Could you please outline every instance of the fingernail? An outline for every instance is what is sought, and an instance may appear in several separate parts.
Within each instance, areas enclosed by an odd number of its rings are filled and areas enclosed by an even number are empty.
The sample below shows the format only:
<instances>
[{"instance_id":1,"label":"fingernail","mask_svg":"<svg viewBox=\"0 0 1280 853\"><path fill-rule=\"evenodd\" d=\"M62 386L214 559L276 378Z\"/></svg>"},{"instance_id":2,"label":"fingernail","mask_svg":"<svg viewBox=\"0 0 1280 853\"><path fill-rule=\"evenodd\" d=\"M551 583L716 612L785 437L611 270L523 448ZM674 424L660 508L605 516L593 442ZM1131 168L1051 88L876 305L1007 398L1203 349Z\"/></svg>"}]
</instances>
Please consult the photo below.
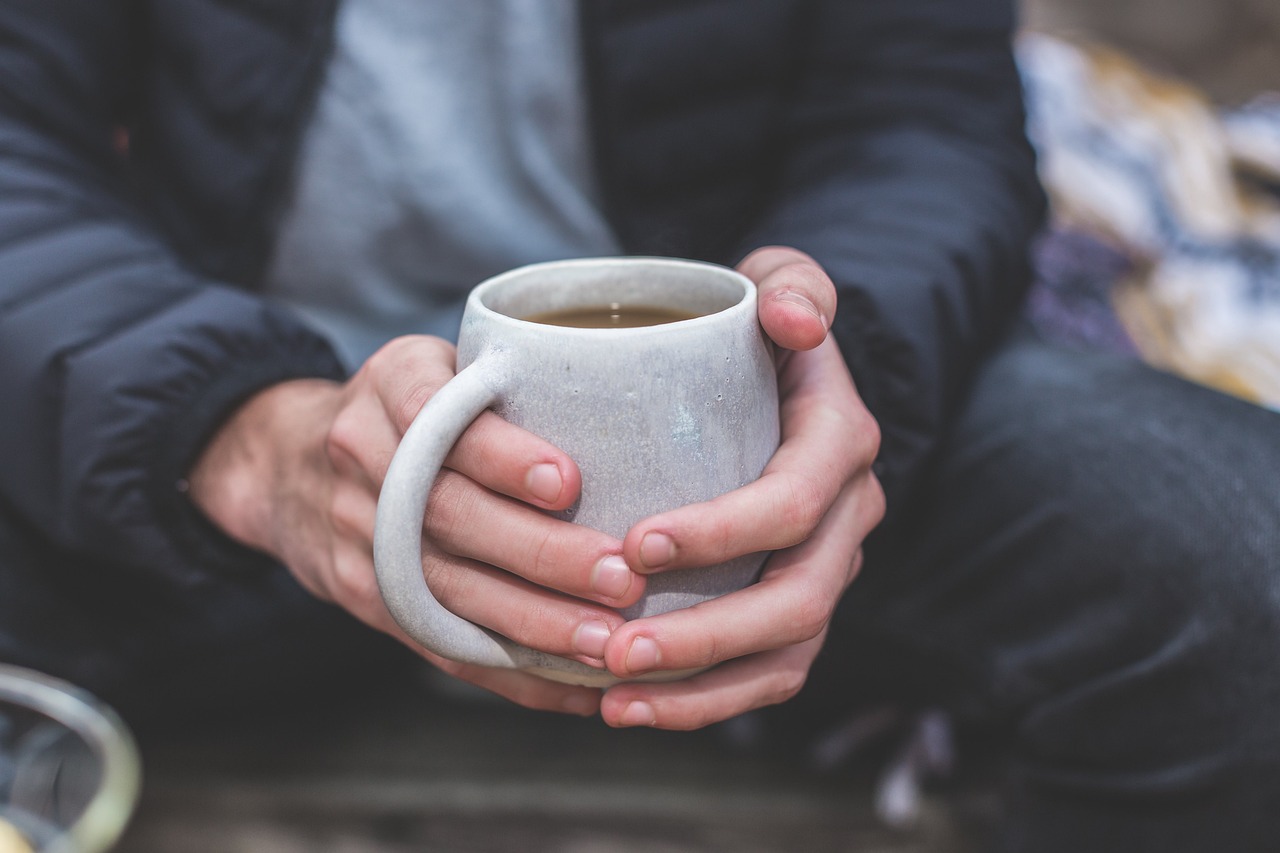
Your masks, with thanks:
<instances>
[{"instance_id":1,"label":"fingernail","mask_svg":"<svg viewBox=\"0 0 1280 853\"><path fill-rule=\"evenodd\" d=\"M574 633L572 642L575 650L582 654L595 659L603 659L606 645L611 633L609 626L605 622L593 620L580 624Z\"/></svg>"},{"instance_id":2,"label":"fingernail","mask_svg":"<svg viewBox=\"0 0 1280 853\"><path fill-rule=\"evenodd\" d=\"M813 302L802 294L792 291L782 291L773 296L774 301L797 306L811 314L825 325L827 324L826 319Z\"/></svg>"},{"instance_id":3,"label":"fingernail","mask_svg":"<svg viewBox=\"0 0 1280 853\"><path fill-rule=\"evenodd\" d=\"M633 701L626 706L621 714L620 721L623 725L636 726L652 726L656 721L656 716L651 705L640 701Z\"/></svg>"},{"instance_id":4,"label":"fingernail","mask_svg":"<svg viewBox=\"0 0 1280 853\"><path fill-rule=\"evenodd\" d=\"M632 573L625 561L620 555L609 555L602 558L593 568L590 580L591 588L600 595L611 598L620 598L626 594L632 584Z\"/></svg>"},{"instance_id":5,"label":"fingernail","mask_svg":"<svg viewBox=\"0 0 1280 853\"><path fill-rule=\"evenodd\" d=\"M637 637L632 642L628 650L625 662L627 671L634 674L648 671L657 667L660 662L660 648L655 641L647 637Z\"/></svg>"},{"instance_id":6,"label":"fingernail","mask_svg":"<svg viewBox=\"0 0 1280 853\"><path fill-rule=\"evenodd\" d=\"M553 505L560 497L563 487L563 482L558 467L550 463L540 463L531 468L526 477L525 485L529 492L540 500Z\"/></svg>"},{"instance_id":7,"label":"fingernail","mask_svg":"<svg viewBox=\"0 0 1280 853\"><path fill-rule=\"evenodd\" d=\"M639 555L642 564L648 568L660 568L671 562L675 555L675 547L671 538L665 534L658 532L649 532L642 538Z\"/></svg>"},{"instance_id":8,"label":"fingernail","mask_svg":"<svg viewBox=\"0 0 1280 853\"><path fill-rule=\"evenodd\" d=\"M598 703L594 696L576 692L565 697L560 705L565 712L581 716L588 716L595 713Z\"/></svg>"}]
</instances>

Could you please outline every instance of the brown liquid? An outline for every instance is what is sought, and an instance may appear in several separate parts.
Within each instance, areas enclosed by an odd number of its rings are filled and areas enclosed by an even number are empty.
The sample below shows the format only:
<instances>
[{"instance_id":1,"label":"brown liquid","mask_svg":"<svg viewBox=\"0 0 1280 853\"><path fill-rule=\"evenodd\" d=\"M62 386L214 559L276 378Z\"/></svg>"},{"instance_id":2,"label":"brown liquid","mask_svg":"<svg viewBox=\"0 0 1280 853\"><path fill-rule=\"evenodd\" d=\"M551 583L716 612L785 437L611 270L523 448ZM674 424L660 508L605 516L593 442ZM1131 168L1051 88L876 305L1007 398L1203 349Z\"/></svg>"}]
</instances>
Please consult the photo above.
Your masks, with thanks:
<instances>
[{"instance_id":1,"label":"brown liquid","mask_svg":"<svg viewBox=\"0 0 1280 853\"><path fill-rule=\"evenodd\" d=\"M695 318L699 314L669 307L645 305L624 305L614 303L607 305L586 306L539 313L522 317L526 321L559 326L585 328L630 328L657 325Z\"/></svg>"}]
</instances>

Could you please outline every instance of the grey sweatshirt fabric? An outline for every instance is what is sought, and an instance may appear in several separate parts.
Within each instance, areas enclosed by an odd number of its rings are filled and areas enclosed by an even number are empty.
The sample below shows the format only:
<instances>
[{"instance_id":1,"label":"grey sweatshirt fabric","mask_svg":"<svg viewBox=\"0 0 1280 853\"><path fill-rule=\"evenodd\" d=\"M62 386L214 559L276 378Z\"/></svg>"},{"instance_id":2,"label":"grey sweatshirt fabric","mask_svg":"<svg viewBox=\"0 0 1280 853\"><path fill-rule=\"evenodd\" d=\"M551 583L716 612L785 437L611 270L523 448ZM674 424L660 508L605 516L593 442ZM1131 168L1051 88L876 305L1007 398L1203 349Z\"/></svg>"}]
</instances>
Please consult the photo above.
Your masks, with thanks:
<instances>
[{"instance_id":1,"label":"grey sweatshirt fabric","mask_svg":"<svg viewBox=\"0 0 1280 853\"><path fill-rule=\"evenodd\" d=\"M355 367L387 340L410 332L455 337L466 292L486 277L522 264L565 257L617 254L618 244L596 200L581 68L576 3L571 0L346 0L338 14L335 48L298 163L292 195L266 279L267 293L297 310L332 340L349 369Z\"/></svg>"}]
</instances>

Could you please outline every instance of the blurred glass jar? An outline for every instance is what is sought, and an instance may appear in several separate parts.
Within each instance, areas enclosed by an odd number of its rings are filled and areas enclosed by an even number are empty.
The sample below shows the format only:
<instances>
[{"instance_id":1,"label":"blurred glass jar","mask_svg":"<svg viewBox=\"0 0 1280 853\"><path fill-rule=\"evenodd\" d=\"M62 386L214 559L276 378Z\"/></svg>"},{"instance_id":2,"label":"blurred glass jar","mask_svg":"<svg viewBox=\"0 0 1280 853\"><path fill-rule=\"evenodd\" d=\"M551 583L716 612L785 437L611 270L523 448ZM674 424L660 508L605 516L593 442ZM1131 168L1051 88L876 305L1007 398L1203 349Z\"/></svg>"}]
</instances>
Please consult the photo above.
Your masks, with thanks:
<instances>
[{"instance_id":1,"label":"blurred glass jar","mask_svg":"<svg viewBox=\"0 0 1280 853\"><path fill-rule=\"evenodd\" d=\"M0 853L101 853L110 849L120 837L136 805L141 779L137 748L128 729L111 709L76 686L30 670L0 664Z\"/></svg>"}]
</instances>

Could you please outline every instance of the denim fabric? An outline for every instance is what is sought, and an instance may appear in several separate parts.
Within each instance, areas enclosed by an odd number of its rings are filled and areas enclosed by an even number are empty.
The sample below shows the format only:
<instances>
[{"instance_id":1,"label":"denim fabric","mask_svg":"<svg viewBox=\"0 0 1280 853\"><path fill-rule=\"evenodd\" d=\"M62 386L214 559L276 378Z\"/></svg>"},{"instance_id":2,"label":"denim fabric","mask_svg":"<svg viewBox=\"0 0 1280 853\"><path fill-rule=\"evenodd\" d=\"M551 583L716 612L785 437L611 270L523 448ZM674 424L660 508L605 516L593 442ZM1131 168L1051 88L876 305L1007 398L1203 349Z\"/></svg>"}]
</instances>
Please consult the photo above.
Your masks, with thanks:
<instances>
[{"instance_id":1,"label":"denim fabric","mask_svg":"<svg viewBox=\"0 0 1280 853\"><path fill-rule=\"evenodd\" d=\"M1021 333L988 363L906 522L873 538L863 574L855 582L802 703L856 703L872 689L951 706L960 717L1003 725L1010 735L1013 766L1002 850L1036 853L1221 851L1271 853L1280 843L1280 415L1153 370L1130 358L1061 349Z\"/></svg>"},{"instance_id":2,"label":"denim fabric","mask_svg":"<svg viewBox=\"0 0 1280 853\"><path fill-rule=\"evenodd\" d=\"M283 569L187 586L165 586L112 565L92 565L50 549L0 503L0 662L29 667L73 682L110 703L136 730L168 725L168 721L269 707L317 684L342 684L345 690L416 658L399 644L363 626L333 606L309 596Z\"/></svg>"}]
</instances>

